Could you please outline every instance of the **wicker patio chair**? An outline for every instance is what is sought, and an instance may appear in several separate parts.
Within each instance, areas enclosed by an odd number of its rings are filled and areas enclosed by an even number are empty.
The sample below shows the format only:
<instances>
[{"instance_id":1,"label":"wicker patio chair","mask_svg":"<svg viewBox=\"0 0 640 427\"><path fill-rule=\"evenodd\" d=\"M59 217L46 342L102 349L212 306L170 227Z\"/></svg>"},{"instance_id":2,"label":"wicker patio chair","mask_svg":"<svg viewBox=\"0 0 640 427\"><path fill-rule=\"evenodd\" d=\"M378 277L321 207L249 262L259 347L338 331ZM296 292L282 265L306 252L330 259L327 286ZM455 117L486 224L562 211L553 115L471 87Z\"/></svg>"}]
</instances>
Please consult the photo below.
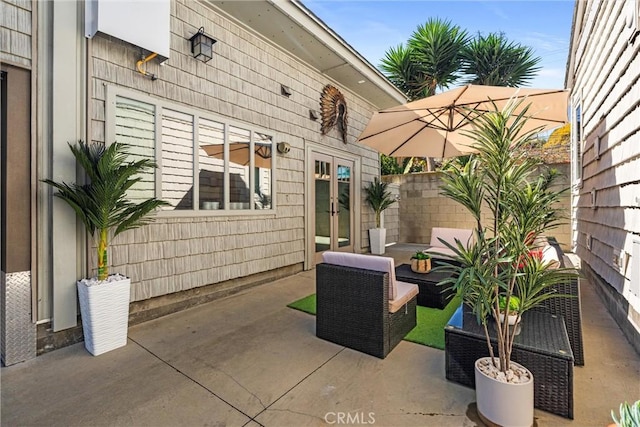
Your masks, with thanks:
<instances>
[{"instance_id":1,"label":"wicker patio chair","mask_svg":"<svg viewBox=\"0 0 640 427\"><path fill-rule=\"evenodd\" d=\"M534 310L541 311L556 315L562 316L565 323L575 361L575 365L582 366L585 364L581 320L580 276L577 272L573 279L561 284L555 285L554 290L561 295L567 295L567 297L560 297L547 299L540 305L534 308ZM571 261L563 252L555 238L549 236L548 240L550 245L556 250L560 263L560 267L574 267Z\"/></svg>"},{"instance_id":2,"label":"wicker patio chair","mask_svg":"<svg viewBox=\"0 0 640 427\"><path fill-rule=\"evenodd\" d=\"M316 265L317 314L316 319L316 335L320 338L384 359L390 352L416 324L416 306L418 289L416 285L395 281L393 258L354 254L326 252L324 256L325 263Z\"/></svg>"}]
</instances>

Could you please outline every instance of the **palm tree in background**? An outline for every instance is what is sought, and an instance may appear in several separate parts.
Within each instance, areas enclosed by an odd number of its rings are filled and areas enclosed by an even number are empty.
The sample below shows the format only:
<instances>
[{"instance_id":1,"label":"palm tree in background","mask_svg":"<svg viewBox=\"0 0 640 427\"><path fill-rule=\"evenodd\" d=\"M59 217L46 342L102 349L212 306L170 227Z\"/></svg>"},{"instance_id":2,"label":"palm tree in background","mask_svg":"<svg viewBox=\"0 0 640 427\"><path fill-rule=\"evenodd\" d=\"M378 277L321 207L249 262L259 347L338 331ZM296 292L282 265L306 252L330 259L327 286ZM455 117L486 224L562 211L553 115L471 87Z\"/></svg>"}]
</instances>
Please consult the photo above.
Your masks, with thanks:
<instances>
[{"instance_id":1,"label":"palm tree in background","mask_svg":"<svg viewBox=\"0 0 640 427\"><path fill-rule=\"evenodd\" d=\"M449 21L445 21L435 18L431 18L424 24L419 26L405 45L400 45L391 48L386 52L380 67L390 80L412 100L420 99L435 94L436 89L444 89L457 80L462 66L462 52L469 40L467 32Z\"/></svg>"},{"instance_id":2,"label":"palm tree in background","mask_svg":"<svg viewBox=\"0 0 640 427\"><path fill-rule=\"evenodd\" d=\"M466 31L448 21L431 17L425 24L419 25L405 45L398 45L387 50L381 62L380 68L395 86L399 88L412 102L435 94L437 89L445 89L465 77L464 83L514 87L528 84L539 70L540 57L535 57L531 48L513 42L509 42L503 33L492 33L486 36L479 34L474 38L470 38ZM434 161L426 158L427 170L433 170ZM414 158L410 158L410 167L405 168L405 174L414 162Z\"/></svg>"},{"instance_id":3,"label":"palm tree in background","mask_svg":"<svg viewBox=\"0 0 640 427\"><path fill-rule=\"evenodd\" d=\"M503 33L492 33L486 36L479 34L466 45L461 52L462 60L462 67L460 71L467 77L466 83L496 86L516 87L528 84L541 68L538 64L542 58L535 57L531 48L514 42L509 42Z\"/></svg>"}]
</instances>

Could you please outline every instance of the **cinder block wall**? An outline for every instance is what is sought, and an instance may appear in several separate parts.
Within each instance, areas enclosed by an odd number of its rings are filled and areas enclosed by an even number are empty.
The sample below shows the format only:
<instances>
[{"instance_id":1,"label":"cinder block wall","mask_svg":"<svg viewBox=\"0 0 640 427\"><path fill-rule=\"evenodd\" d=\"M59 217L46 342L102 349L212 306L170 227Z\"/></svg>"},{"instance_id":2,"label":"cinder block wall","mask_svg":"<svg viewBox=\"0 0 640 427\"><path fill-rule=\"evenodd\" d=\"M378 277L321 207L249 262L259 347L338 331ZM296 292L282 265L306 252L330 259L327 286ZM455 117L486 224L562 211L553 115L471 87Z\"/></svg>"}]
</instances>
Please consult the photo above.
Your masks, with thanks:
<instances>
[{"instance_id":1,"label":"cinder block wall","mask_svg":"<svg viewBox=\"0 0 640 427\"><path fill-rule=\"evenodd\" d=\"M386 230L386 244L399 242L400 225L399 216L400 206L398 202L393 204L383 212L383 225ZM400 196L400 186L396 183L391 183L388 188L393 198L398 200Z\"/></svg>"},{"instance_id":2,"label":"cinder block wall","mask_svg":"<svg viewBox=\"0 0 640 427\"><path fill-rule=\"evenodd\" d=\"M476 222L464 207L440 194L440 188L442 184L442 172L425 172L400 175L392 175L383 177L384 181L398 185L400 197L397 220L394 216L385 217L385 226L387 230L387 242L391 242L388 231L397 225L391 221L397 221L398 233L398 243L429 243L431 238L431 228L436 227L461 228L475 228ZM560 227L551 230L548 234L555 237L565 251L570 251L570 195L568 190L563 197L561 203L566 219ZM570 177L570 164L563 163L548 166L558 169L561 173L562 177L557 184L558 188L568 188ZM483 212L483 221L488 221L489 217L487 213Z\"/></svg>"}]
</instances>

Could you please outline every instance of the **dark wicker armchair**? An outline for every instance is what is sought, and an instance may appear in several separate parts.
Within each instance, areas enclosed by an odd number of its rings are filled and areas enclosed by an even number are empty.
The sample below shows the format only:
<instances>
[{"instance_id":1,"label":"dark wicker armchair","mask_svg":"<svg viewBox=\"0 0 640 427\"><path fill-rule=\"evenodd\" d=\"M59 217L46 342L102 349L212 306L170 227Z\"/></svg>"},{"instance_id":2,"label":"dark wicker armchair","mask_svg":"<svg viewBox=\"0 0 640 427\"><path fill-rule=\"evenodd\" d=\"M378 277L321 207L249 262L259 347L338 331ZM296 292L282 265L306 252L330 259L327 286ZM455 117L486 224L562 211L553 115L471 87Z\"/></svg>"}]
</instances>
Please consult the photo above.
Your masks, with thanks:
<instances>
[{"instance_id":1,"label":"dark wicker armchair","mask_svg":"<svg viewBox=\"0 0 640 427\"><path fill-rule=\"evenodd\" d=\"M384 359L392 349L402 340L404 336L416 326L416 304L417 286L394 281L396 276L392 273L329 263L323 263L316 266L317 307L316 328L316 335L320 338ZM348 258L349 263L357 265L359 260L366 258L370 261L374 258L383 258L389 261L393 273L393 260L389 258L352 254L341 254L332 260L338 263L338 259ZM390 289L393 280L397 289ZM396 297L390 300L390 296Z\"/></svg>"},{"instance_id":2,"label":"dark wicker armchair","mask_svg":"<svg viewBox=\"0 0 640 427\"><path fill-rule=\"evenodd\" d=\"M581 315L580 280L578 272L576 273L574 279L554 287L555 291L561 295L567 295L567 297L552 298L545 301L541 305L534 308L534 310L541 311L556 315L562 316L565 322L575 361L575 365L582 366L585 364L584 357L584 350L582 332ZM549 244L555 248L559 259L561 267L574 267L571 261L564 253L555 239L550 237Z\"/></svg>"}]
</instances>

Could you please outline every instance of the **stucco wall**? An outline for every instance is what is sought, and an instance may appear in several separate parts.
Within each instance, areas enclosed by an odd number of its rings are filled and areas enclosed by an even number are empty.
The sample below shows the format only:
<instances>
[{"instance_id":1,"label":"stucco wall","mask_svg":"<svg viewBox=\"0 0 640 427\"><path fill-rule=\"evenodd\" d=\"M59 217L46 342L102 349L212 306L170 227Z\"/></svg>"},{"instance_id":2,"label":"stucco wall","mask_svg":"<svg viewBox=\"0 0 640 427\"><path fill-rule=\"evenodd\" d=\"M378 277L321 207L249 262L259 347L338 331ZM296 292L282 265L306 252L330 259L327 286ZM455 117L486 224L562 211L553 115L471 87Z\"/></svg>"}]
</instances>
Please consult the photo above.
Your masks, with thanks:
<instances>
[{"instance_id":1,"label":"stucco wall","mask_svg":"<svg viewBox=\"0 0 640 427\"><path fill-rule=\"evenodd\" d=\"M456 202L441 195L440 190L442 183L440 171L399 175L384 176L385 181L399 184L400 196L398 221L399 235L398 241L405 243L429 243L431 238L431 228L436 227L459 228L473 229L476 225L475 221L465 208ZM570 225L568 220L570 211L570 196L568 191L560 203L567 219L560 227L550 230L548 234L556 238L566 252L570 247ZM550 165L561 173L562 177L556 184L558 190L569 186L569 165L565 163ZM483 212L483 222L490 220L487 212ZM384 217L387 228L396 227Z\"/></svg>"},{"instance_id":2,"label":"stucco wall","mask_svg":"<svg viewBox=\"0 0 640 427\"><path fill-rule=\"evenodd\" d=\"M92 72L91 134L94 141L105 141L105 113L106 85L115 85L227 118L272 130L277 137L276 143L284 140L292 146L287 155L278 155L276 173L277 210L259 215L163 216L147 227L124 234L115 240L110 253L111 269L132 277L132 301L197 287L304 262L304 178L311 165L305 165L305 145L313 143L361 156L360 174L363 186L380 172L377 153L355 142L375 108L363 99L348 92L321 74L265 41L250 31L198 2L179 0L171 3L171 58L162 66L150 61L146 70L158 76L158 80L152 81L135 72L135 65L140 56L139 48L106 36L95 36L90 47ZM309 109L319 110L320 90L329 83L337 86L345 95L349 110L348 145L344 145L335 129L325 136L320 135L320 122L309 119ZM192 58L188 39L202 26L216 38L213 61L203 63ZM366 231L374 223L373 213L363 210L361 222L362 242L356 242L356 252L368 246ZM280 84L290 87L294 93L289 97L281 96Z\"/></svg>"}]
</instances>

